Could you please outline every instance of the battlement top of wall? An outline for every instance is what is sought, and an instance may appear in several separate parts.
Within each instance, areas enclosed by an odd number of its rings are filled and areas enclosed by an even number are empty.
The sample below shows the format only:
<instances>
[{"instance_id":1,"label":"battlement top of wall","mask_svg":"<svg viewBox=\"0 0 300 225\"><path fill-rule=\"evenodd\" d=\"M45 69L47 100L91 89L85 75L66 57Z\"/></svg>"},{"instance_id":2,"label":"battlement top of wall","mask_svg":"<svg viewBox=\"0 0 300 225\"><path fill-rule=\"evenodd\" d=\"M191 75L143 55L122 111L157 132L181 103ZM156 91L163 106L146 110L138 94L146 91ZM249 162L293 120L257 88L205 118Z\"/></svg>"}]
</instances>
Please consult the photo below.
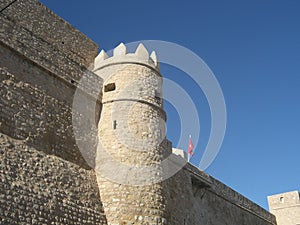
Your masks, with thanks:
<instances>
[{"instance_id":1,"label":"battlement top of wall","mask_svg":"<svg viewBox=\"0 0 300 225\"><path fill-rule=\"evenodd\" d=\"M110 65L119 64L124 64L129 63L145 65L152 68L157 71L159 72L159 63L156 54L154 50L150 55L148 51L142 43L139 44L135 52L133 53L128 53L127 51L127 47L122 43L120 43L113 51L113 56L109 57L105 51L103 50L101 51L94 61L94 67L93 71L95 72L100 69L101 69Z\"/></svg>"},{"instance_id":2,"label":"battlement top of wall","mask_svg":"<svg viewBox=\"0 0 300 225\"><path fill-rule=\"evenodd\" d=\"M50 52L46 52L45 48L51 48L53 56L58 51L74 61L88 68L93 62L98 50L98 45L90 39L84 34L57 15L37 0L19 0L15 2L8 0L1 0L0 7L4 9L1 13L1 18L0 23L6 24L3 27L8 30L2 31L6 37L3 41L8 43L12 48L16 49L16 45L20 42L30 42L32 48L36 46L40 49L40 53L49 56ZM28 31L28 36L23 36L25 31ZM19 48L23 55L23 49Z\"/></svg>"}]
</instances>

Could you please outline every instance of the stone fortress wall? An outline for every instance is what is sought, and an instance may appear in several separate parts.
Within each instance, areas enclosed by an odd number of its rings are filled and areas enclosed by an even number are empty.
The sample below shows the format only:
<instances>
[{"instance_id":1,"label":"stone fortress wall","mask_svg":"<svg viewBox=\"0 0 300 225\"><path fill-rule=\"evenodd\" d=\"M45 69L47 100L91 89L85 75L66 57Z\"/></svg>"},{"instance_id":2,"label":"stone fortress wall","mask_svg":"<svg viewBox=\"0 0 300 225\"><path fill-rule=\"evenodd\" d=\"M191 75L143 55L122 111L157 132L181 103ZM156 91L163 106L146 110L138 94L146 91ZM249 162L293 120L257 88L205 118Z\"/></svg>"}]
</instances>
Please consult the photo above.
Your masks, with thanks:
<instances>
[{"instance_id":1,"label":"stone fortress wall","mask_svg":"<svg viewBox=\"0 0 300 225\"><path fill-rule=\"evenodd\" d=\"M37 225L44 224L53 224L60 225L71 224L78 225L87 224L91 225L98 224L107 224L98 190L95 173L91 170L84 169L59 157L53 156L37 150L29 146L23 141L14 139L3 134L0 134L0 158L1 162L0 169L0 224L5 225L16 224L14 225L27 224Z\"/></svg>"},{"instance_id":2,"label":"stone fortress wall","mask_svg":"<svg viewBox=\"0 0 300 225\"><path fill-rule=\"evenodd\" d=\"M1 13L1 51L1 103L2 109L0 121L0 128L2 132L17 139L25 140L29 144L50 154L54 154L77 164L84 166L85 162L77 149L73 134L71 119L71 108L76 84L88 66L92 64L97 52L97 45L37 1L18 1ZM6 0L1 2L2 8L11 1ZM99 80L99 76L94 78Z\"/></svg>"},{"instance_id":3,"label":"stone fortress wall","mask_svg":"<svg viewBox=\"0 0 300 225\"><path fill-rule=\"evenodd\" d=\"M129 185L119 184L102 180L83 158L74 140L71 111L74 94L80 79L94 61L98 48L96 44L36 0L19 0L0 13L0 107L0 156L1 160L0 171L0 224L160 224L178 225L223 224L258 224L265 225L276 224L274 216L223 184L188 164L174 176L164 182L135 189ZM155 152L152 163L171 154L171 143L165 140L162 148ZM142 66L132 65L126 69L130 75L133 70L142 75L149 72ZM95 121L96 124L100 115L103 101L107 96L97 98ZM105 83L105 79L91 73L91 85ZM137 130L137 136L150 135L145 131L139 133L145 126L135 127L136 123L132 123L133 129ZM144 105L135 110L142 109L146 118L147 112L153 112L153 108ZM146 100L162 106L153 89L153 98ZM120 149L120 161L124 160L121 155L128 157L128 151ZM164 134L156 126L153 138ZM156 109L157 118L165 118L163 111ZM3 0L0 4L1 9L10 3L10 0ZM94 93L87 93L86 99L94 101ZM94 161L95 152L91 152L89 160ZM117 220L112 217L115 215L121 215ZM103 121L108 123L113 128L112 121ZM144 119L132 117L138 121ZM109 142L109 136L104 140ZM110 131L104 127L105 132ZM83 139L88 138L88 133Z\"/></svg>"},{"instance_id":4,"label":"stone fortress wall","mask_svg":"<svg viewBox=\"0 0 300 225\"><path fill-rule=\"evenodd\" d=\"M76 85L82 74L93 61L97 53L97 45L80 32L74 28L37 1L30 0L16 2L0 14L0 134L0 156L1 160L0 171L0 224L106 224L106 218L104 214L94 172L87 165L76 146L73 134L71 119L71 108ZM8 4L11 0L5 0L0 3L1 9Z\"/></svg>"}]
</instances>

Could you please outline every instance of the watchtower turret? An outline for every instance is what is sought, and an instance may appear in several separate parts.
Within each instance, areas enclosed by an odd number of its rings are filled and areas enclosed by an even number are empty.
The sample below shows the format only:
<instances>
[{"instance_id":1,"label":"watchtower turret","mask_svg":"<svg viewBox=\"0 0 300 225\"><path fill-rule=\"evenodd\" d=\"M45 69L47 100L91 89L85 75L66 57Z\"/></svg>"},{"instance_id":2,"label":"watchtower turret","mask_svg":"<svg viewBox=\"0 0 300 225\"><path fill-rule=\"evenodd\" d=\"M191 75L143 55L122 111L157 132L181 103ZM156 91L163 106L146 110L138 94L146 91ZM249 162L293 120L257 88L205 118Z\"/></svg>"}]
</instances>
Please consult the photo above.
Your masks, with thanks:
<instances>
[{"instance_id":1,"label":"watchtower turret","mask_svg":"<svg viewBox=\"0 0 300 225\"><path fill-rule=\"evenodd\" d=\"M166 115L163 109L162 92L162 79L156 54L152 52L150 56L146 48L141 43L134 53L128 53L125 45L121 44L113 50L113 57L108 57L106 53L102 50L95 60L93 72L103 78L104 82L102 101L103 106L98 127L99 147L97 151L96 164L97 176L101 197L109 224L132 224L132 220L139 224L167 224L166 218L166 195L163 188L164 183L159 181L159 171L155 169L160 162L171 154L171 146L165 137L165 127Z\"/></svg>"},{"instance_id":2,"label":"watchtower turret","mask_svg":"<svg viewBox=\"0 0 300 225\"><path fill-rule=\"evenodd\" d=\"M268 196L268 201L270 212L276 216L277 224L280 225L291 225L300 224L300 199L299 192L297 191L291 191L293 192L289 192Z\"/></svg>"}]
</instances>

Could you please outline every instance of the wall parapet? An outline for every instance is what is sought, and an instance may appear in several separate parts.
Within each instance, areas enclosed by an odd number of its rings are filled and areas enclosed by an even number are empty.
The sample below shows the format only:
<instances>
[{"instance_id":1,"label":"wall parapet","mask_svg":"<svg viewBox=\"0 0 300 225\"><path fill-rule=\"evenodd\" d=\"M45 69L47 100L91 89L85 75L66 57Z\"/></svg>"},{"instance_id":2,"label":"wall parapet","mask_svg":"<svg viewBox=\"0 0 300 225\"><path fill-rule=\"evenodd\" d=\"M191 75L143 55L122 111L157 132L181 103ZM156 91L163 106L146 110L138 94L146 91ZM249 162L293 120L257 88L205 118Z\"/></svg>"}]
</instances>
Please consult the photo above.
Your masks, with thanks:
<instances>
[{"instance_id":1,"label":"wall parapet","mask_svg":"<svg viewBox=\"0 0 300 225\"><path fill-rule=\"evenodd\" d=\"M199 188L206 188L206 190L221 198L230 203L238 207L242 210L246 211L262 219L270 224L276 225L276 220L275 216L255 203L250 200L232 189L221 182L200 170L196 167L189 163L183 168L188 171L193 178L193 179L197 179L205 185Z\"/></svg>"},{"instance_id":2,"label":"wall parapet","mask_svg":"<svg viewBox=\"0 0 300 225\"><path fill-rule=\"evenodd\" d=\"M67 53L62 51L62 49L58 49L50 43L18 24L13 20L9 17L5 15L1 15L0 19L3 29L3 30L0 34L0 42L5 45L32 61L36 64L45 69L56 75L60 79L67 83L71 86L75 87L78 82L87 70L87 66L92 65L93 61L88 64L84 65L77 61ZM94 53L90 54L94 57ZM96 45L94 49L97 49ZM95 75L95 79L97 78Z\"/></svg>"},{"instance_id":3,"label":"wall parapet","mask_svg":"<svg viewBox=\"0 0 300 225\"><path fill-rule=\"evenodd\" d=\"M57 51L62 52L74 61L88 68L92 63L97 54L97 44L91 40L81 32L57 15L37 0L18 0L0 14L1 19L5 18L15 24L12 28L28 33L33 34L36 38L41 40L51 46ZM16 36L18 33L9 33L13 36L7 36L11 38L10 43L20 41L20 37ZM12 1L4 0L0 7L3 8ZM31 46L35 47L32 45L36 44L34 39L27 39L28 34L24 38L31 42ZM0 26L8 28L6 23ZM41 53L44 57L48 56L41 51ZM7 34L6 32L2 32Z\"/></svg>"}]
</instances>

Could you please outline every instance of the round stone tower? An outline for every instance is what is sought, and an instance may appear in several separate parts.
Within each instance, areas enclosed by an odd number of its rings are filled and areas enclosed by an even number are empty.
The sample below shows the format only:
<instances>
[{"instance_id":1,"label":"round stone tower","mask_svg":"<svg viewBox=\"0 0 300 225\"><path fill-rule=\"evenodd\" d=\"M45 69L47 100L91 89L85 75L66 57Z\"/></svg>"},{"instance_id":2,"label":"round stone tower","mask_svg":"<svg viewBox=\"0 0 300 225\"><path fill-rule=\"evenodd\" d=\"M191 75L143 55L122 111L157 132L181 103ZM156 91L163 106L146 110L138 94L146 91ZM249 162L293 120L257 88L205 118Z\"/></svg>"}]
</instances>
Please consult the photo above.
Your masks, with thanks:
<instances>
[{"instance_id":1,"label":"round stone tower","mask_svg":"<svg viewBox=\"0 0 300 225\"><path fill-rule=\"evenodd\" d=\"M97 177L100 193L108 223L112 225L121 224L167 224L166 213L166 203L167 195L160 165L163 160L171 154L171 144L165 137L165 127L166 115L163 109L162 92L162 77L159 70L159 65L155 52L150 55L144 46L140 44L134 53L127 53L126 45L120 44L113 52L113 56L109 58L103 49L95 60L94 72L104 79L102 102L102 109L98 127L98 133L99 141L96 159L96 167Z\"/></svg>"}]
</instances>

